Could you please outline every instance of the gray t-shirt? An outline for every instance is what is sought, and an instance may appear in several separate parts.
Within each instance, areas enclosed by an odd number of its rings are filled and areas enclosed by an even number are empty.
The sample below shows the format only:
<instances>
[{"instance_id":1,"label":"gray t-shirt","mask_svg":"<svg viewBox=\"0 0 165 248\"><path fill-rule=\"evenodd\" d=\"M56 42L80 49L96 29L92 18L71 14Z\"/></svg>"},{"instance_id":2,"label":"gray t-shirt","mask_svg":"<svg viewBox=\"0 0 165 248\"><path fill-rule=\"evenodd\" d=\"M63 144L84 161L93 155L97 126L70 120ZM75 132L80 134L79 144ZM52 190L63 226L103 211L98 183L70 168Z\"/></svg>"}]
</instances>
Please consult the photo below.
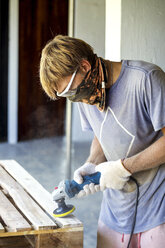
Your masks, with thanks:
<instances>
[{"instance_id":1,"label":"gray t-shirt","mask_svg":"<svg viewBox=\"0 0 165 248\"><path fill-rule=\"evenodd\" d=\"M81 121L83 130L92 130L102 146L103 151L108 161L114 161L123 158L130 157L142 151L153 143L163 135L161 130L165 125L165 74L158 66L142 61L133 61L123 60L122 67L119 77L113 86L107 92L107 110L101 113L96 106L80 103L78 103ZM138 233L152 228L165 222L165 163L156 168L132 174L140 184L140 192L136 222L134 233ZM121 233L130 233L135 209L136 187L134 181L129 181L123 190L106 189L103 194L103 199L100 214L100 219L108 226L112 229Z\"/></svg>"}]
</instances>

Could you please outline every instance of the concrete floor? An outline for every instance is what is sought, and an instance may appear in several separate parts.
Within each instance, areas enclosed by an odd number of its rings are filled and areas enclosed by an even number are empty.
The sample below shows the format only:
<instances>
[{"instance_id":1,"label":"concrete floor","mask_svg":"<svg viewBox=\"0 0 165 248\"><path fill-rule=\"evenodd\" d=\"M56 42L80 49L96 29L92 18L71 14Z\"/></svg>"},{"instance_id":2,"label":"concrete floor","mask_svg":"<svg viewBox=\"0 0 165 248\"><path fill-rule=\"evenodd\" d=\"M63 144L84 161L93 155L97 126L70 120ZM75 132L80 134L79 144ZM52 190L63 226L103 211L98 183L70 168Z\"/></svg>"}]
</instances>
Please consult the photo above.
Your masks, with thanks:
<instances>
[{"instance_id":1,"label":"concrete floor","mask_svg":"<svg viewBox=\"0 0 165 248\"><path fill-rule=\"evenodd\" d=\"M0 159L13 159L20 163L32 176L36 179L50 192L52 192L54 188L61 180L65 179L66 165L66 142L65 138L56 137L54 138L48 138L23 142L19 142L18 144L14 145L10 145L6 143L0 143ZM71 203L75 205L76 209L74 215L83 222L84 228L84 248L92 248L96 247L97 222L99 214L100 205L101 203L102 193L100 192L93 195L79 199L75 198L69 201ZM90 144L88 143L77 143L77 142L72 145L72 173L77 168L82 165L88 156L89 152Z\"/></svg>"}]
</instances>

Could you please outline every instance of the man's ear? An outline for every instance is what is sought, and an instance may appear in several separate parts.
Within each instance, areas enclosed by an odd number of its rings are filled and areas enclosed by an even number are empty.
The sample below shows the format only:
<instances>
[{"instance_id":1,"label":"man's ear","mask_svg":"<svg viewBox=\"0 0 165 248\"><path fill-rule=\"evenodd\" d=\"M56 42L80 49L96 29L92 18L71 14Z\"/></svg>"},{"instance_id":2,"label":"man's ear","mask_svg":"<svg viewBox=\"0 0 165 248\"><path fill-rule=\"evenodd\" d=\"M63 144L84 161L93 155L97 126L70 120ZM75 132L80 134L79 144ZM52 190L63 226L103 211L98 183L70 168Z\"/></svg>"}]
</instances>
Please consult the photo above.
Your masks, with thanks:
<instances>
[{"instance_id":1,"label":"man's ear","mask_svg":"<svg viewBox=\"0 0 165 248\"><path fill-rule=\"evenodd\" d=\"M84 59L82 59L80 64L80 68L83 73L87 73L90 69L91 71L91 65L88 60Z\"/></svg>"}]
</instances>

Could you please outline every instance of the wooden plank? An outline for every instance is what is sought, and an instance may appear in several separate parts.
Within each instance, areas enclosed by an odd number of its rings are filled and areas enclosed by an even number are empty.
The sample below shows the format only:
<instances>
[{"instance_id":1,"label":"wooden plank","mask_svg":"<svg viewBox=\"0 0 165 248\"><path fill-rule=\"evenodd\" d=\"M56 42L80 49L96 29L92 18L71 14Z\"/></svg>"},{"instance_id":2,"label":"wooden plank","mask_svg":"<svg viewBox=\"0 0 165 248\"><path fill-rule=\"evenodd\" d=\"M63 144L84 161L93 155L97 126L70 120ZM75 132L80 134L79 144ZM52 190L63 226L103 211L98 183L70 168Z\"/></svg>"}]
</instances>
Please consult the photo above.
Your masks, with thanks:
<instances>
[{"instance_id":1,"label":"wooden plank","mask_svg":"<svg viewBox=\"0 0 165 248\"><path fill-rule=\"evenodd\" d=\"M19 237L15 236L17 237L10 237L0 238L0 248L33 248L26 238L23 236Z\"/></svg>"},{"instance_id":2,"label":"wooden plank","mask_svg":"<svg viewBox=\"0 0 165 248\"><path fill-rule=\"evenodd\" d=\"M46 234L50 233L54 234L57 233L74 232L83 232L83 228L82 226L80 227L74 227L60 228L52 229L36 230L25 231L17 232L8 232L0 233L0 238L4 237L21 236L31 235Z\"/></svg>"},{"instance_id":3,"label":"wooden plank","mask_svg":"<svg viewBox=\"0 0 165 248\"><path fill-rule=\"evenodd\" d=\"M31 246L33 248L39 248L36 246L37 242L35 241L37 241L37 237L38 235L33 236L35 235L31 236L33 235L27 235L25 236L24 236L28 242Z\"/></svg>"},{"instance_id":4,"label":"wooden plank","mask_svg":"<svg viewBox=\"0 0 165 248\"><path fill-rule=\"evenodd\" d=\"M52 214L55 208L57 208L57 204L52 200L52 197L50 193L44 189L42 185L36 180L19 164L14 160L0 160L0 164L9 172L11 176L17 180L22 186L42 207L57 223L60 227L78 226L82 226L82 224L74 215L70 215L66 217L60 218L54 218Z\"/></svg>"},{"instance_id":5,"label":"wooden plank","mask_svg":"<svg viewBox=\"0 0 165 248\"><path fill-rule=\"evenodd\" d=\"M0 233L6 232L5 231L5 230L2 224L0 222Z\"/></svg>"},{"instance_id":6,"label":"wooden plank","mask_svg":"<svg viewBox=\"0 0 165 248\"><path fill-rule=\"evenodd\" d=\"M0 183L1 187L5 189L14 201L15 203L22 212L32 224L35 230L36 229L50 229L55 227L56 225L37 204L13 178L0 166Z\"/></svg>"},{"instance_id":7,"label":"wooden plank","mask_svg":"<svg viewBox=\"0 0 165 248\"><path fill-rule=\"evenodd\" d=\"M30 230L32 229L30 225L23 217L13 205L4 194L0 190L0 215L6 225L7 232L8 231L15 232L19 231Z\"/></svg>"},{"instance_id":8,"label":"wooden plank","mask_svg":"<svg viewBox=\"0 0 165 248\"><path fill-rule=\"evenodd\" d=\"M50 230L56 233L54 233L42 234L38 235L37 239L33 236L29 236L29 238L22 236L6 237L0 238L0 248L34 248L32 247L39 248L48 248L75 248L75 247L82 248L83 246L83 234L82 230L78 230L81 228L74 228L73 227L74 231L70 228L69 232L65 232L65 228L62 232L61 230L63 228L58 228L60 229ZM31 242L28 242L30 238Z\"/></svg>"},{"instance_id":9,"label":"wooden plank","mask_svg":"<svg viewBox=\"0 0 165 248\"><path fill-rule=\"evenodd\" d=\"M83 234L80 230L80 232L74 231L76 232L57 233L55 234L46 234L40 235L40 237L38 247L43 248L47 247L52 248L56 247L57 248L73 248L77 247L79 248L83 248Z\"/></svg>"}]
</instances>

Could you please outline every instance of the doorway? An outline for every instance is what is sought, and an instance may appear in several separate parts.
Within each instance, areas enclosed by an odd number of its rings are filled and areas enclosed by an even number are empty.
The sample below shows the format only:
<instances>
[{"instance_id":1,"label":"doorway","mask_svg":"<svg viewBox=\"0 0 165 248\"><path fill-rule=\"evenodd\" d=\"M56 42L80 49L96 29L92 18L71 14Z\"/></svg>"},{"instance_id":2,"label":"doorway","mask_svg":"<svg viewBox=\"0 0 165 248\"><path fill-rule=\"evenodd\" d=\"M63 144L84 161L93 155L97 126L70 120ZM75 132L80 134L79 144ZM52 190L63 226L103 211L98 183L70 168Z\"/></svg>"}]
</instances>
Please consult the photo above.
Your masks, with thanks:
<instances>
[{"instance_id":1,"label":"doorway","mask_svg":"<svg viewBox=\"0 0 165 248\"><path fill-rule=\"evenodd\" d=\"M0 141L6 141L7 137L7 102L8 96L7 98L8 90L8 86L7 88L8 82L8 15L9 1L7 0L5 1L0 1Z\"/></svg>"},{"instance_id":2,"label":"doorway","mask_svg":"<svg viewBox=\"0 0 165 248\"><path fill-rule=\"evenodd\" d=\"M65 119L65 106L66 104L65 99L58 101L51 101L45 94L41 88L39 80L39 67L40 57L42 49L48 41L58 34L62 34L66 35L68 32L68 0L20 0L19 3L19 95L18 99L19 103L18 107L19 111L18 122L18 136L19 140L25 140L30 139L64 135Z\"/></svg>"}]
</instances>

